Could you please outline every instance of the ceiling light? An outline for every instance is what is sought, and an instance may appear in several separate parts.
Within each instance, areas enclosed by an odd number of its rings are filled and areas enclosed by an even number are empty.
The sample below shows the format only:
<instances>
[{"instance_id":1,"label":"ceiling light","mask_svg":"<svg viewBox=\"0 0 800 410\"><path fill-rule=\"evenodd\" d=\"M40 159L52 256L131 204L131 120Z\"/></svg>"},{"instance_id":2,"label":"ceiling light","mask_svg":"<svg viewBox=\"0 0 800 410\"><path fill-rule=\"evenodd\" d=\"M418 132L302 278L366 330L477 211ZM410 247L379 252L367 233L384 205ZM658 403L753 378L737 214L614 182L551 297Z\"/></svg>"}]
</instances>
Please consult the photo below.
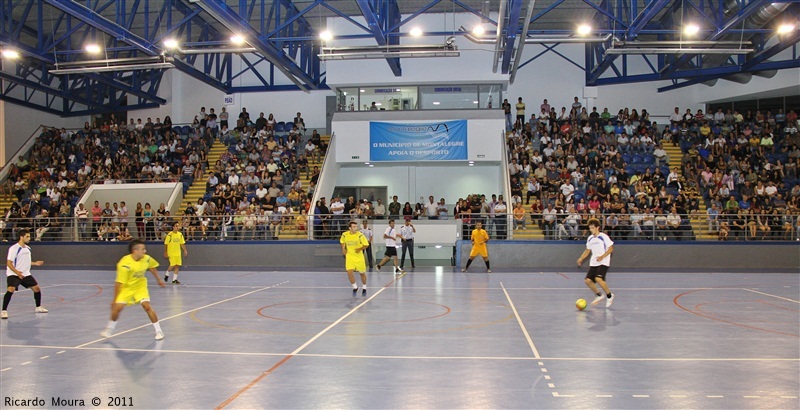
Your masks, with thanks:
<instances>
[{"instance_id":1,"label":"ceiling light","mask_svg":"<svg viewBox=\"0 0 800 410\"><path fill-rule=\"evenodd\" d=\"M164 47L168 49L174 49L178 48L178 44L177 40L173 39L165 39L163 43Z\"/></svg>"},{"instance_id":2,"label":"ceiling light","mask_svg":"<svg viewBox=\"0 0 800 410\"><path fill-rule=\"evenodd\" d=\"M101 48L99 45L95 44L89 44L85 46L85 50L90 53L95 54L99 53L101 52Z\"/></svg>"},{"instance_id":3,"label":"ceiling light","mask_svg":"<svg viewBox=\"0 0 800 410\"><path fill-rule=\"evenodd\" d=\"M333 34L329 30L325 30L319 34L320 39L321 39L324 41L329 41L333 39Z\"/></svg>"},{"instance_id":4,"label":"ceiling light","mask_svg":"<svg viewBox=\"0 0 800 410\"><path fill-rule=\"evenodd\" d=\"M485 32L485 30L483 26L481 25L477 25L473 28L472 32L474 35L479 36L483 35Z\"/></svg>"},{"instance_id":5,"label":"ceiling light","mask_svg":"<svg viewBox=\"0 0 800 410\"><path fill-rule=\"evenodd\" d=\"M235 35L230 37L230 41L235 44L237 45L241 45L245 43L245 38L239 35Z\"/></svg>"},{"instance_id":6,"label":"ceiling light","mask_svg":"<svg viewBox=\"0 0 800 410\"><path fill-rule=\"evenodd\" d=\"M359 92L364 93L365 91L365 89L360 89Z\"/></svg>"},{"instance_id":7,"label":"ceiling light","mask_svg":"<svg viewBox=\"0 0 800 410\"><path fill-rule=\"evenodd\" d=\"M375 104L377 105L375 106L380 106L383 104L379 102Z\"/></svg>"},{"instance_id":8,"label":"ceiling light","mask_svg":"<svg viewBox=\"0 0 800 410\"><path fill-rule=\"evenodd\" d=\"M480 102L476 101L473 101L473 104L477 104Z\"/></svg>"},{"instance_id":9,"label":"ceiling light","mask_svg":"<svg viewBox=\"0 0 800 410\"><path fill-rule=\"evenodd\" d=\"M436 101L431 104L435 105L440 105L440 102Z\"/></svg>"},{"instance_id":10,"label":"ceiling light","mask_svg":"<svg viewBox=\"0 0 800 410\"><path fill-rule=\"evenodd\" d=\"M700 27L698 25L694 24L688 24L684 29L684 34L691 36L695 35L700 31Z\"/></svg>"},{"instance_id":11,"label":"ceiling light","mask_svg":"<svg viewBox=\"0 0 800 410\"><path fill-rule=\"evenodd\" d=\"M418 27L414 27L409 32L411 36L418 37L422 35L423 33L422 29Z\"/></svg>"},{"instance_id":12,"label":"ceiling light","mask_svg":"<svg viewBox=\"0 0 800 410\"><path fill-rule=\"evenodd\" d=\"M781 24L778 29L777 32L779 34L787 34L795 30L796 26L795 25L790 23L785 23L787 24Z\"/></svg>"},{"instance_id":13,"label":"ceiling light","mask_svg":"<svg viewBox=\"0 0 800 410\"><path fill-rule=\"evenodd\" d=\"M2 56L6 58L12 59L16 59L20 57L20 54L15 50L8 49L4 49L3 51L2 49Z\"/></svg>"},{"instance_id":14,"label":"ceiling light","mask_svg":"<svg viewBox=\"0 0 800 410\"><path fill-rule=\"evenodd\" d=\"M590 34L592 30L592 27L586 24L581 24L577 29L577 33L581 36L585 36Z\"/></svg>"}]
</instances>

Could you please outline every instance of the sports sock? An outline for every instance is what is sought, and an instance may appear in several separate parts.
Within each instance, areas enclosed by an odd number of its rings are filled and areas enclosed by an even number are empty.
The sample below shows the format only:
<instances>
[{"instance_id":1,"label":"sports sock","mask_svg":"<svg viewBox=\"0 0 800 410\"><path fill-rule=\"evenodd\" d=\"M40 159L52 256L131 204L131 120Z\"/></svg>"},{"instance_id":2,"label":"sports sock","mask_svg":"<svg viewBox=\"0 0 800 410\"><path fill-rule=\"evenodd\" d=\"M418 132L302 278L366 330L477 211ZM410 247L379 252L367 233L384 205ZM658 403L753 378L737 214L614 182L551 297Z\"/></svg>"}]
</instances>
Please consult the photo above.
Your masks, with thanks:
<instances>
[{"instance_id":1,"label":"sports sock","mask_svg":"<svg viewBox=\"0 0 800 410\"><path fill-rule=\"evenodd\" d=\"M162 332L162 330L159 322L156 322L152 323L153 326L154 327L156 332Z\"/></svg>"},{"instance_id":2,"label":"sports sock","mask_svg":"<svg viewBox=\"0 0 800 410\"><path fill-rule=\"evenodd\" d=\"M35 292L33 293L36 307L40 307L41 305L41 291L39 292Z\"/></svg>"},{"instance_id":3,"label":"sports sock","mask_svg":"<svg viewBox=\"0 0 800 410\"><path fill-rule=\"evenodd\" d=\"M113 331L115 328L118 322L110 320L108 323L107 328L108 330Z\"/></svg>"},{"instance_id":4,"label":"sports sock","mask_svg":"<svg viewBox=\"0 0 800 410\"><path fill-rule=\"evenodd\" d=\"M362 287L363 290L366 290L367 289L367 285L365 284L363 284Z\"/></svg>"},{"instance_id":5,"label":"sports sock","mask_svg":"<svg viewBox=\"0 0 800 410\"><path fill-rule=\"evenodd\" d=\"M173 274L173 279L171 280L176 281L178 280L178 274L176 273Z\"/></svg>"},{"instance_id":6,"label":"sports sock","mask_svg":"<svg viewBox=\"0 0 800 410\"><path fill-rule=\"evenodd\" d=\"M356 283L352 283L351 285L353 289L358 289L358 285Z\"/></svg>"},{"instance_id":7,"label":"sports sock","mask_svg":"<svg viewBox=\"0 0 800 410\"><path fill-rule=\"evenodd\" d=\"M490 269L490 263L487 259L485 262L485 264L487 269Z\"/></svg>"},{"instance_id":8,"label":"sports sock","mask_svg":"<svg viewBox=\"0 0 800 410\"><path fill-rule=\"evenodd\" d=\"M468 259L467 263L466 264L465 269L468 269L473 260L472 259Z\"/></svg>"},{"instance_id":9,"label":"sports sock","mask_svg":"<svg viewBox=\"0 0 800 410\"><path fill-rule=\"evenodd\" d=\"M13 294L12 292L6 292L3 298L2 310L7 310L8 305Z\"/></svg>"}]
</instances>

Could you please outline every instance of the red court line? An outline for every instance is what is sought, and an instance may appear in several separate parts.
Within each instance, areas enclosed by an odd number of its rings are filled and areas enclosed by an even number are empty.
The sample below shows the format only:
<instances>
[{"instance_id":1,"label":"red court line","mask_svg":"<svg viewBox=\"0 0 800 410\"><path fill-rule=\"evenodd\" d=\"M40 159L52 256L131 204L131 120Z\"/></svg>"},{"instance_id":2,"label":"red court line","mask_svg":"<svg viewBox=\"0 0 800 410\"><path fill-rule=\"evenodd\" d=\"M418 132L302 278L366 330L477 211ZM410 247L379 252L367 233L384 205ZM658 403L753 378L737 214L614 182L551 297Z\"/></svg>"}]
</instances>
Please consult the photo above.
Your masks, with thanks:
<instances>
[{"instance_id":1,"label":"red court line","mask_svg":"<svg viewBox=\"0 0 800 410\"><path fill-rule=\"evenodd\" d=\"M680 298L691 293L705 290L707 289L697 289L691 291L685 292L678 295L673 299L673 303L679 308L689 313L709 319L745 328L783 335L800 338L800 335L776 331L743 324L718 318L710 315L700 313L685 307L678 302ZM731 290L735 290L739 288L731 288Z\"/></svg>"},{"instance_id":2,"label":"red court line","mask_svg":"<svg viewBox=\"0 0 800 410\"><path fill-rule=\"evenodd\" d=\"M240 396L247 391L284 364L296 354L300 352L298 351L288 355L269 369L261 374L245 386L243 387L214 409L216 410L220 410L234 401ZM384 289L393 285L401 276L397 278L393 278L390 282L383 286Z\"/></svg>"},{"instance_id":3,"label":"red court line","mask_svg":"<svg viewBox=\"0 0 800 410\"><path fill-rule=\"evenodd\" d=\"M95 297L102 293L103 289L102 287L96 284L94 284L90 286L93 286L98 289L97 292L91 295L73 300L67 301L66 302L64 298L60 298L62 303L67 304L85 300L90 298Z\"/></svg>"}]
</instances>

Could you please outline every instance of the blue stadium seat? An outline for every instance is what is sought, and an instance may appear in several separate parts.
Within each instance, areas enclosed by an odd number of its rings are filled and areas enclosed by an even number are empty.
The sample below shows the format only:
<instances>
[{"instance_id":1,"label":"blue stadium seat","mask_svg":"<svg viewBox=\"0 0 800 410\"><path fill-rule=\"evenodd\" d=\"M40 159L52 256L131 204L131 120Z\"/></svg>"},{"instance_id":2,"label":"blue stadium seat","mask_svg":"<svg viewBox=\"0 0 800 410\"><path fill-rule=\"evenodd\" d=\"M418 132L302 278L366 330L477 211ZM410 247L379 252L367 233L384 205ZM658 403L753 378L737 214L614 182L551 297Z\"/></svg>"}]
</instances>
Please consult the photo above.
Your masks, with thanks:
<instances>
[{"instance_id":1,"label":"blue stadium seat","mask_svg":"<svg viewBox=\"0 0 800 410\"><path fill-rule=\"evenodd\" d=\"M638 155L633 155L631 161L631 163L635 164L639 164L643 162L643 160L642 156Z\"/></svg>"},{"instance_id":2,"label":"blue stadium seat","mask_svg":"<svg viewBox=\"0 0 800 410\"><path fill-rule=\"evenodd\" d=\"M654 155L649 154L645 154L643 158L643 162L646 164L653 164L655 163L655 159Z\"/></svg>"},{"instance_id":3,"label":"blue stadium seat","mask_svg":"<svg viewBox=\"0 0 800 410\"><path fill-rule=\"evenodd\" d=\"M622 158L623 160L626 164L632 162L632 155L630 154L622 154Z\"/></svg>"},{"instance_id":4,"label":"blue stadium seat","mask_svg":"<svg viewBox=\"0 0 800 410\"><path fill-rule=\"evenodd\" d=\"M276 122L274 129L274 133L280 133L284 132L285 128L285 123L283 122L278 122L277 124Z\"/></svg>"},{"instance_id":5,"label":"blue stadium seat","mask_svg":"<svg viewBox=\"0 0 800 410\"><path fill-rule=\"evenodd\" d=\"M181 130L180 134L182 135L186 135L188 136L192 131L192 127L187 125L186 125L182 127Z\"/></svg>"}]
</instances>

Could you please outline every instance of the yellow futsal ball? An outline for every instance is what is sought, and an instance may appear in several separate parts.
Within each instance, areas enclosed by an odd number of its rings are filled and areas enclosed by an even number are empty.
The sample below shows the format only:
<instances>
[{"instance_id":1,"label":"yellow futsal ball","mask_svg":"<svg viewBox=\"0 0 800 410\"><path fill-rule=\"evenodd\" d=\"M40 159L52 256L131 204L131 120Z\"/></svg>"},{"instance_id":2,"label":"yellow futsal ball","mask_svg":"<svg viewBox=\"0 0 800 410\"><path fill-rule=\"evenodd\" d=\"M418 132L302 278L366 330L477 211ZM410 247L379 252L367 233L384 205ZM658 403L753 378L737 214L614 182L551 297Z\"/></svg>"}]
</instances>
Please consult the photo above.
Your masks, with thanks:
<instances>
[{"instance_id":1,"label":"yellow futsal ball","mask_svg":"<svg viewBox=\"0 0 800 410\"><path fill-rule=\"evenodd\" d=\"M586 308L587 304L586 300L582 299L578 299L575 304L577 309L579 310L583 310Z\"/></svg>"}]
</instances>

